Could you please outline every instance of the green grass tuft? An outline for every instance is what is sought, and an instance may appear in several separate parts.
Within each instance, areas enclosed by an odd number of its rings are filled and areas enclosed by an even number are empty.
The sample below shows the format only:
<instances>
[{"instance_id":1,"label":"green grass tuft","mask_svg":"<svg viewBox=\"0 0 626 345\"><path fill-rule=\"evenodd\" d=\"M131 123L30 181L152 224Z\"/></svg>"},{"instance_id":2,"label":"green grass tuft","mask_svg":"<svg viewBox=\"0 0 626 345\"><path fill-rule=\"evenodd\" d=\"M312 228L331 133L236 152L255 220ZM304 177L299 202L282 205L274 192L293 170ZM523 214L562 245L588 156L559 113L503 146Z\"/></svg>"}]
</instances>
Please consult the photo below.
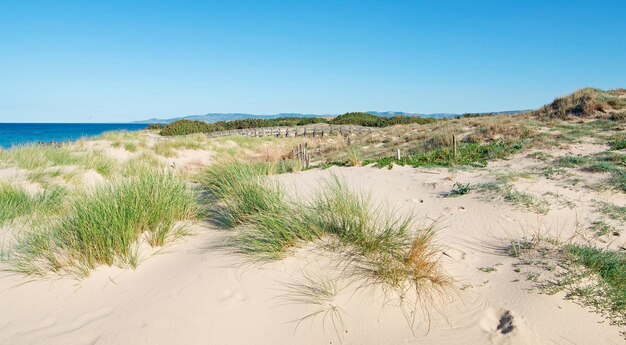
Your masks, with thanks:
<instances>
[{"instance_id":1,"label":"green grass tuft","mask_svg":"<svg viewBox=\"0 0 626 345\"><path fill-rule=\"evenodd\" d=\"M52 213L58 210L62 197L66 194L64 189L58 188L44 191L34 196L29 195L23 188L7 183L0 183L0 225L15 218L31 214L38 211L46 213Z\"/></svg>"},{"instance_id":2,"label":"green grass tuft","mask_svg":"<svg viewBox=\"0 0 626 345\"><path fill-rule=\"evenodd\" d=\"M344 255L348 255L363 277L373 282L405 292L411 288L417 292L437 290L444 291L451 287L451 279L442 273L438 258L439 253L433 244L434 232L432 228L421 230L414 229L414 215L399 216L373 204L371 199L351 190L337 177L330 178L310 201L303 203L288 199L279 187L268 179L267 175L276 171L271 165L228 161L210 167L204 178L204 185L219 206L216 211L223 226L230 227L243 224L243 229L236 234L233 243L237 251L266 259L281 258L287 250L299 244L327 237L335 238Z\"/></svg>"},{"instance_id":3,"label":"green grass tuft","mask_svg":"<svg viewBox=\"0 0 626 345\"><path fill-rule=\"evenodd\" d=\"M603 292L607 298L609 310L613 313L626 315L626 254L622 252L603 250L587 246L571 245L567 247L568 253L572 256L575 262L583 265L598 275L607 286Z\"/></svg>"},{"instance_id":4,"label":"green grass tuft","mask_svg":"<svg viewBox=\"0 0 626 345\"><path fill-rule=\"evenodd\" d=\"M40 229L23 234L18 240L11 262L15 271L30 274L44 274L51 270L57 272L65 271L85 275L92 269L102 264L108 265L119 264L135 266L137 262L137 244L144 232L149 245L160 246L179 233L182 229L175 225L177 221L194 219L198 214L195 195L186 182L167 173L153 172L146 172L139 177L119 180L77 196L67 211L67 215L52 223L47 230Z\"/></svg>"}]
</instances>

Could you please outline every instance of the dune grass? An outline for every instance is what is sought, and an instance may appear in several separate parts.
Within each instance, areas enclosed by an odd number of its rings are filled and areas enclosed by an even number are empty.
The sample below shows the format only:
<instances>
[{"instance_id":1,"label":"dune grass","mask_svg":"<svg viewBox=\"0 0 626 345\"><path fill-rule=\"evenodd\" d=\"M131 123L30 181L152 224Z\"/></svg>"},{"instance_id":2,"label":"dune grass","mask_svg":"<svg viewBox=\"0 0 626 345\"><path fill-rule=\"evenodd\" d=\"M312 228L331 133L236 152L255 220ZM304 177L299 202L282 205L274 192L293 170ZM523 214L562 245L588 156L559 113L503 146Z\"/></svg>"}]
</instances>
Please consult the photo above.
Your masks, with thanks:
<instances>
[{"instance_id":1,"label":"dune grass","mask_svg":"<svg viewBox=\"0 0 626 345\"><path fill-rule=\"evenodd\" d=\"M302 202L288 198L278 185L270 181L267 175L274 171L271 165L230 161L209 168L203 181L205 187L215 200L222 224L229 228L242 224L242 229L236 234L232 243L239 252L263 259L275 259L283 257L287 250L300 244L325 238L335 239L339 250L355 267L359 277L396 289L403 294L411 287L419 293L432 290L443 291L451 287L451 279L442 272L439 260L439 252L433 243L434 229L416 229L414 215L400 216L394 212L386 212L382 206L375 206L370 198L350 189L337 177L329 178L320 190L316 192L310 201Z\"/></svg>"},{"instance_id":2,"label":"dune grass","mask_svg":"<svg viewBox=\"0 0 626 345\"><path fill-rule=\"evenodd\" d=\"M167 157L172 157L176 156L176 150L186 149L191 150L201 150L207 148L207 136L204 134L198 133L178 137L174 138L175 139L170 138L166 140L162 140L156 143L153 148L154 152L159 155Z\"/></svg>"},{"instance_id":3,"label":"dune grass","mask_svg":"<svg viewBox=\"0 0 626 345\"><path fill-rule=\"evenodd\" d=\"M46 213L51 213L55 212L59 205L61 199L65 193L65 189L59 188L44 191L33 196L22 188L13 184L2 182L0 185L0 225L15 218L28 215L38 211Z\"/></svg>"},{"instance_id":4,"label":"dune grass","mask_svg":"<svg viewBox=\"0 0 626 345\"><path fill-rule=\"evenodd\" d=\"M157 171L147 171L136 177L120 179L99 187L92 191L82 193L74 197L65 215L50 223L47 229L37 229L24 233L19 237L10 262L15 271L27 274L45 274L50 271L74 273L80 276L88 275L89 271L99 265L123 265L136 266L138 258L137 246L140 239L144 237L151 246L161 246L183 230L175 222L195 219L198 214L196 195L186 182L170 174Z\"/></svg>"},{"instance_id":5,"label":"dune grass","mask_svg":"<svg viewBox=\"0 0 626 345\"><path fill-rule=\"evenodd\" d=\"M4 151L0 151L0 160L23 169L32 170L63 166L75 165L87 169L93 169L103 176L107 176L111 175L115 168L115 162L109 157L101 151L83 150L78 147L73 147L69 145L64 145L60 147L56 147L49 145L30 144L32 145L17 146Z\"/></svg>"},{"instance_id":6,"label":"dune grass","mask_svg":"<svg viewBox=\"0 0 626 345\"><path fill-rule=\"evenodd\" d=\"M272 185L266 178L272 171L270 165L261 163L246 163L232 159L219 163L213 164L202 178L202 182L212 198L220 203L220 207L214 210L218 222L227 228L231 228L250 220L251 216L262 213L272 211L276 205L282 204L282 193L277 185Z\"/></svg>"}]
</instances>

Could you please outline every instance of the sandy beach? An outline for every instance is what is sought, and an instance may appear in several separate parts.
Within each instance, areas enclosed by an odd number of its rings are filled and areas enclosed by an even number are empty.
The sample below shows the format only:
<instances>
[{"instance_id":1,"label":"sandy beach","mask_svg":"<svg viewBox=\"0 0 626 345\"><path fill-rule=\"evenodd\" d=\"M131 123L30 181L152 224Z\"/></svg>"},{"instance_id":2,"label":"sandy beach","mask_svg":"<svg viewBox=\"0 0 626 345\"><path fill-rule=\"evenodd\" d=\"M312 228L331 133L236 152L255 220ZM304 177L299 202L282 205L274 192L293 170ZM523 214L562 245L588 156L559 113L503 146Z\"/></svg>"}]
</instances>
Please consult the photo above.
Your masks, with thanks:
<instances>
[{"instance_id":1,"label":"sandy beach","mask_svg":"<svg viewBox=\"0 0 626 345\"><path fill-rule=\"evenodd\" d=\"M408 308L395 296L375 287L363 286L345 276L335 254L318 244L304 244L293 249L285 259L272 262L258 262L224 248L223 243L231 234L204 220L195 223L187 236L155 250L148 248L141 253L140 263L136 269L100 266L83 280L68 276L27 277L11 272L3 272L0 278L0 294L3 304L0 320L0 344L173 344L420 344L624 344L619 327L574 301L564 299L564 291L550 295L542 292L538 285L551 274L522 263L507 252L512 240L541 236L570 240L592 221L594 200L624 203L623 195L610 191L589 192L545 177L520 178L513 183L523 190L553 198L550 209L544 214L510 204L496 197L474 193L455 198L445 197L456 181L474 184L487 183L502 174L519 174L543 163L525 152L504 160L490 162L487 167L478 169L414 168L397 166L390 170L371 167L338 167L278 175L276 180L296 198L307 200L324 179L336 176L347 182L352 189L370 193L375 203L383 203L402 213L413 212L423 227L433 224L437 228L436 243L441 246L443 268L454 280L455 292L437 299L427 311L417 308ZM321 303L303 303L298 286L315 283L316 277L326 277L334 282L336 290L330 299ZM181 172L211 164L211 151L184 150L172 162L175 170ZM552 156L589 154L606 150L604 145L581 143L546 152ZM134 155L110 147L106 153L122 162ZM94 186L101 178L98 174L85 174L83 183ZM617 237L604 244L610 248L624 247L624 237ZM15 181L16 169L3 169L2 177ZM86 143L91 148L109 144L96 141ZM555 198L565 199L574 204L559 204Z\"/></svg>"}]
</instances>

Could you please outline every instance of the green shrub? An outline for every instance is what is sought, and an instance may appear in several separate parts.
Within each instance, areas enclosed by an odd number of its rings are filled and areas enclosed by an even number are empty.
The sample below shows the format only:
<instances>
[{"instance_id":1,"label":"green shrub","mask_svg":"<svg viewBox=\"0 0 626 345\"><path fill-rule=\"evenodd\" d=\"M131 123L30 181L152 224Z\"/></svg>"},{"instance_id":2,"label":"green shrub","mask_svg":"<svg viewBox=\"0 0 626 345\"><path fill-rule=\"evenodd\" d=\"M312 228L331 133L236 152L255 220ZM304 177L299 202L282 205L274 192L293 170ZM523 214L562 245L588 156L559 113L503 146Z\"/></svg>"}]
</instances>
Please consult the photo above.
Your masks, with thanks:
<instances>
[{"instance_id":1,"label":"green shrub","mask_svg":"<svg viewBox=\"0 0 626 345\"><path fill-rule=\"evenodd\" d=\"M404 165L408 165L416 167L421 166L443 166L466 165L479 165L484 166L489 160L506 158L508 156L521 150L523 146L523 141L511 141L499 140L491 143L482 145L473 143L463 143L458 146L456 157L452 147L444 147L421 152L412 153L398 160L394 157L388 157L371 161L367 161L363 164L375 163L380 167L390 167L394 164Z\"/></svg>"},{"instance_id":2,"label":"green shrub","mask_svg":"<svg viewBox=\"0 0 626 345\"><path fill-rule=\"evenodd\" d=\"M382 117L367 113L359 112L352 112L339 115L328 122L335 125L357 125L371 127L384 127L399 124L412 124L410 123L425 124L437 121L431 118L423 118L415 116L404 116Z\"/></svg>"},{"instance_id":3,"label":"green shrub","mask_svg":"<svg viewBox=\"0 0 626 345\"><path fill-rule=\"evenodd\" d=\"M146 130L158 130L162 129L165 125L160 123L150 123L146 128Z\"/></svg>"},{"instance_id":4,"label":"green shrub","mask_svg":"<svg viewBox=\"0 0 626 345\"><path fill-rule=\"evenodd\" d=\"M321 123L323 124L346 125L356 125L372 127L384 127L399 124L409 124L413 123L422 124L430 123L437 120L430 118L423 118L415 116L380 117L372 114L364 113L346 113L335 118L329 121L323 118L313 117L290 117L271 119L250 119L227 121L221 121L213 123L209 123L201 121L181 120L170 123L162 127L160 133L165 136L178 135L182 135L194 133L208 133L218 131L270 127L298 126Z\"/></svg>"}]
</instances>

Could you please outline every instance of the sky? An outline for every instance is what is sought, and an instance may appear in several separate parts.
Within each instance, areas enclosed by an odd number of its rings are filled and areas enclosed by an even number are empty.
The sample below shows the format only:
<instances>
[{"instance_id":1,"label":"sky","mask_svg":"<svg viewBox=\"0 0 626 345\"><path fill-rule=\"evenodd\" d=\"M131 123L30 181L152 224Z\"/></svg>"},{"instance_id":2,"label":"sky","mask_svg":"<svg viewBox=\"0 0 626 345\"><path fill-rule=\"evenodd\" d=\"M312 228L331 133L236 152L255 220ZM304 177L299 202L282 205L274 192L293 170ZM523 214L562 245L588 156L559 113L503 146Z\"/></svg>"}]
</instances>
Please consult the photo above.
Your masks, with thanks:
<instances>
[{"instance_id":1,"label":"sky","mask_svg":"<svg viewBox=\"0 0 626 345\"><path fill-rule=\"evenodd\" d=\"M518 1L498 0L366 1L270 1L32 1L0 1L0 122L118 122L220 112L241 112L259 114L287 112L334 114L350 111L400 111L422 113L449 113L482 112L536 108L576 89L588 86L606 89L626 86L626 1Z\"/></svg>"}]
</instances>

